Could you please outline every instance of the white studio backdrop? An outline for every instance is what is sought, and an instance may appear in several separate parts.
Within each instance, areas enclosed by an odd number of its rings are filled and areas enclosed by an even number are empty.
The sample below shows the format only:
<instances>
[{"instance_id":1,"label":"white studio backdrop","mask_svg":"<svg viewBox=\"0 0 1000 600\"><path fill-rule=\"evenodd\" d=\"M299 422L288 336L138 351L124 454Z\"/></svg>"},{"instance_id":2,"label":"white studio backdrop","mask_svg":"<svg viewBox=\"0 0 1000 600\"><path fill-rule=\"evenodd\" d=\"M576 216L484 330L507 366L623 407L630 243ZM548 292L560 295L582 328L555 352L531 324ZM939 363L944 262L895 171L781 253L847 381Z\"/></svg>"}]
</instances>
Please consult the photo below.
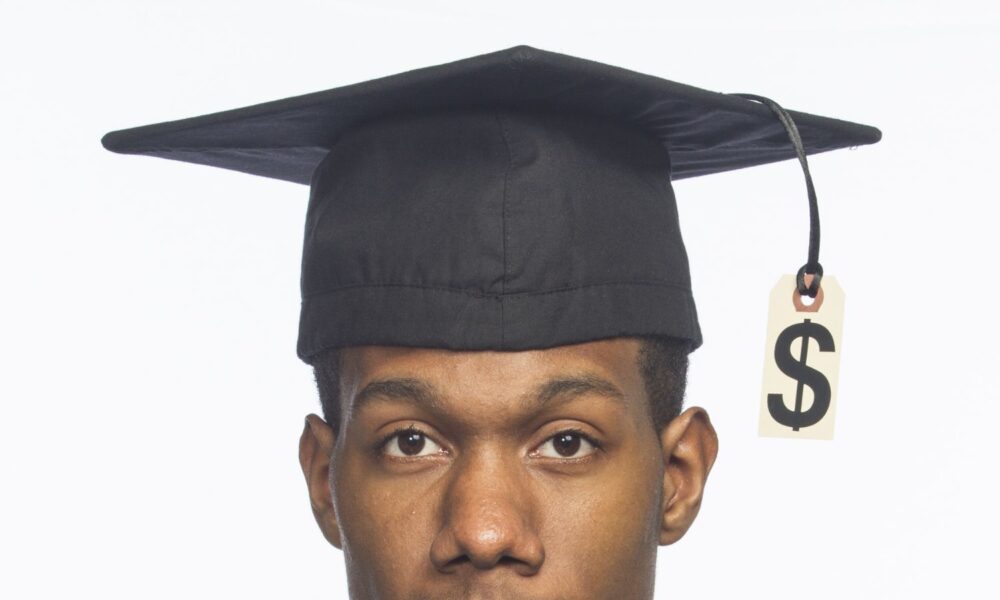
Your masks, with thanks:
<instances>
[{"instance_id":1,"label":"white studio backdrop","mask_svg":"<svg viewBox=\"0 0 1000 600\"><path fill-rule=\"evenodd\" d=\"M296 456L303 415L319 410L310 370L295 357L300 249L307 188L205 167L104 152L98 139L110 130L207 113L324 89L523 44L588 58L718 91L760 93L790 108L875 125L885 133L881 144L812 157L823 225L822 262L847 293L836 437L831 443L762 439L756 433L768 293L780 274L794 271L806 259L807 209L801 172L794 161L675 183L706 344L692 356L688 402L708 408L722 444L699 519L681 543L660 550L656 598L996 598L997 482L1000 348L997 318L996 157L1000 21L995 3L970 1L580 2L195 2L15 2L0 2L1 130L0 170L0 598L347 598L342 555L324 542L313 522Z\"/></svg>"}]
</instances>

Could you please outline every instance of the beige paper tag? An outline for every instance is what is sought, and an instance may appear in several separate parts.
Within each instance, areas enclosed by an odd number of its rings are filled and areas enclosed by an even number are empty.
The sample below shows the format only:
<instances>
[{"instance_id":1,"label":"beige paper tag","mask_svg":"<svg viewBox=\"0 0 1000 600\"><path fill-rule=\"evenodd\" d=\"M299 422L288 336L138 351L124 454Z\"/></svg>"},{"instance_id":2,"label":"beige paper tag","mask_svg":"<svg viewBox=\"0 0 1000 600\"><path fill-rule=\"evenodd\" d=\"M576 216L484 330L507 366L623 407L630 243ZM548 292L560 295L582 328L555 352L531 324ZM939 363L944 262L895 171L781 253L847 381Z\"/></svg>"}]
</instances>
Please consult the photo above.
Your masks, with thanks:
<instances>
[{"instance_id":1,"label":"beige paper tag","mask_svg":"<svg viewBox=\"0 0 1000 600\"><path fill-rule=\"evenodd\" d=\"M821 289L811 305L805 305L796 289L795 275L784 275L773 289L770 298L767 338L759 423L759 435L765 437L833 439L837 387L844 307L844 293L833 277L824 276L821 281ZM812 277L806 274L808 284Z\"/></svg>"}]
</instances>

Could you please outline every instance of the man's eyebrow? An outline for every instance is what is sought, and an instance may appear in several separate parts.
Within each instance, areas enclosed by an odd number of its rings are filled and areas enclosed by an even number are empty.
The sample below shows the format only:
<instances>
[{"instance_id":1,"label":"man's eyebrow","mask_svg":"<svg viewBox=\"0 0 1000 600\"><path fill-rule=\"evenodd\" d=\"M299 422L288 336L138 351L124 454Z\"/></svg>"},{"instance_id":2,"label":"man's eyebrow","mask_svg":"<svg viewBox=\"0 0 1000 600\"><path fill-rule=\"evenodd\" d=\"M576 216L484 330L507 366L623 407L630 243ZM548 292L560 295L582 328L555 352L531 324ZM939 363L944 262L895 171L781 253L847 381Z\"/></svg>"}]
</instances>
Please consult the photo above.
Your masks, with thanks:
<instances>
[{"instance_id":1,"label":"man's eyebrow","mask_svg":"<svg viewBox=\"0 0 1000 600\"><path fill-rule=\"evenodd\" d=\"M532 391L522 396L520 400L523 405L542 408L561 396L576 397L588 394L600 395L624 406L627 402L625 394L615 385L606 379L592 374L577 375L556 377L541 384ZM379 399L388 399L397 400L431 409L439 409L441 405L440 396L433 385L420 380L411 378L390 378L371 381L355 396L351 409L351 417L356 417L365 406Z\"/></svg>"},{"instance_id":2,"label":"man's eyebrow","mask_svg":"<svg viewBox=\"0 0 1000 600\"><path fill-rule=\"evenodd\" d=\"M427 383L416 379L408 378L389 378L387 379L377 379L368 383L355 397L351 409L351 417L356 417L365 406L380 398L399 400L431 408L439 407L439 399L434 387Z\"/></svg>"},{"instance_id":3,"label":"man's eyebrow","mask_svg":"<svg viewBox=\"0 0 1000 600\"><path fill-rule=\"evenodd\" d=\"M540 407L547 405L556 398L562 396L575 397L590 394L600 395L624 406L627 402L625 394L615 385L606 379L591 373L571 376L563 376L552 379L540 385L523 400L529 403L534 402Z\"/></svg>"}]
</instances>

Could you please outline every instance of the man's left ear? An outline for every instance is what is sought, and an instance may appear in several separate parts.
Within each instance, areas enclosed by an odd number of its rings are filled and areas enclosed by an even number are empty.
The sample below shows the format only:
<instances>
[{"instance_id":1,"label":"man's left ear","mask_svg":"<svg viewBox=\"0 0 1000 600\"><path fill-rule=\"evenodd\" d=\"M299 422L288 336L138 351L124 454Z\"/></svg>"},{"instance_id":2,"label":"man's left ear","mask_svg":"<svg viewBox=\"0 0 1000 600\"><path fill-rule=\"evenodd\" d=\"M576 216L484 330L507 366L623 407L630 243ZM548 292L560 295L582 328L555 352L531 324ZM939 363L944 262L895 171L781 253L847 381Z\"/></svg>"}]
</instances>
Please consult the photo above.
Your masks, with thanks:
<instances>
[{"instance_id":1,"label":"man's left ear","mask_svg":"<svg viewBox=\"0 0 1000 600\"><path fill-rule=\"evenodd\" d=\"M718 438L706 411L699 407L691 407L673 419L659 436L666 466L664 474L662 516L659 540L660 545L672 544L681 538L692 524L700 509L705 484L718 452Z\"/></svg>"},{"instance_id":2,"label":"man's left ear","mask_svg":"<svg viewBox=\"0 0 1000 600\"><path fill-rule=\"evenodd\" d=\"M306 417L306 421L299 445L299 459L308 488L312 510L317 523L328 542L338 548L342 548L341 536L332 502L329 472L331 457L335 440L335 435L331 427L317 415L311 414Z\"/></svg>"}]
</instances>

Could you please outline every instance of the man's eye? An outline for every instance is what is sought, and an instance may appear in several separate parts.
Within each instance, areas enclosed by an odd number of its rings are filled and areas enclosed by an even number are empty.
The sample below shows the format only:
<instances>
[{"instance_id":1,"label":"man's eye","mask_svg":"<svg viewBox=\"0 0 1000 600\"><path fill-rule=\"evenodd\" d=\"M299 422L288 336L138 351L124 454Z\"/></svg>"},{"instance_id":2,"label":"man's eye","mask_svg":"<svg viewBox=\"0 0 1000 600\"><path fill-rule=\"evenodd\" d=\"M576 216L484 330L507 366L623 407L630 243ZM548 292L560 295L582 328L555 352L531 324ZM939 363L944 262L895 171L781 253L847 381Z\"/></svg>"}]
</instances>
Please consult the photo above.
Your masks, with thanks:
<instances>
[{"instance_id":1,"label":"man's eye","mask_svg":"<svg viewBox=\"0 0 1000 600\"><path fill-rule=\"evenodd\" d=\"M383 452L389 456L400 457L408 457L427 456L440 452L442 448L422 432L411 427L403 430L396 432L386 439L383 445Z\"/></svg>"},{"instance_id":2,"label":"man's eye","mask_svg":"<svg viewBox=\"0 0 1000 600\"><path fill-rule=\"evenodd\" d=\"M600 446L590 437L578 431L565 431L557 434L540 446L537 452L541 456L548 458L556 458L560 459L571 458L582 458L595 452Z\"/></svg>"}]
</instances>

